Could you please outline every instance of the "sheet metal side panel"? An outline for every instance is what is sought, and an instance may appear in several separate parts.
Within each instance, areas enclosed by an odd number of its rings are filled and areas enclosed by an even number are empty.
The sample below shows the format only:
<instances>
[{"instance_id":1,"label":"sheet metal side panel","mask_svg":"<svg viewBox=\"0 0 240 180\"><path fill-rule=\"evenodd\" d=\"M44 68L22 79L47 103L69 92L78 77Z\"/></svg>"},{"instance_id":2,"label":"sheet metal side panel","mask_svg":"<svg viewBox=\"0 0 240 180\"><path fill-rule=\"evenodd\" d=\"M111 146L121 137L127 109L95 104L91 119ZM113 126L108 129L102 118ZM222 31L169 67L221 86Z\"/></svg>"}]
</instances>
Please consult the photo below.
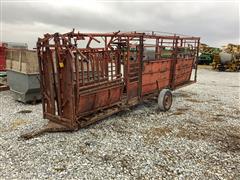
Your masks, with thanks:
<instances>
[{"instance_id":1,"label":"sheet metal side panel","mask_svg":"<svg viewBox=\"0 0 240 180\"><path fill-rule=\"evenodd\" d=\"M170 75L171 59L167 60L158 60L150 62L144 62L144 70L142 74L142 95L148 94L148 93L168 87L170 82Z\"/></svg>"},{"instance_id":2,"label":"sheet metal side panel","mask_svg":"<svg viewBox=\"0 0 240 180\"><path fill-rule=\"evenodd\" d=\"M186 59L178 59L177 61L175 73L175 86L181 85L190 81L191 73L192 73L193 63L194 59L193 58L190 58Z\"/></svg>"},{"instance_id":3,"label":"sheet metal side panel","mask_svg":"<svg viewBox=\"0 0 240 180\"><path fill-rule=\"evenodd\" d=\"M78 115L85 112L89 111L93 111L98 109L98 108L107 106L117 102L121 100L121 96L122 88L121 86L116 86L118 87L108 88L107 90L107 88L100 90L96 92L80 95L80 100L78 105L77 106L77 113Z\"/></svg>"}]
</instances>

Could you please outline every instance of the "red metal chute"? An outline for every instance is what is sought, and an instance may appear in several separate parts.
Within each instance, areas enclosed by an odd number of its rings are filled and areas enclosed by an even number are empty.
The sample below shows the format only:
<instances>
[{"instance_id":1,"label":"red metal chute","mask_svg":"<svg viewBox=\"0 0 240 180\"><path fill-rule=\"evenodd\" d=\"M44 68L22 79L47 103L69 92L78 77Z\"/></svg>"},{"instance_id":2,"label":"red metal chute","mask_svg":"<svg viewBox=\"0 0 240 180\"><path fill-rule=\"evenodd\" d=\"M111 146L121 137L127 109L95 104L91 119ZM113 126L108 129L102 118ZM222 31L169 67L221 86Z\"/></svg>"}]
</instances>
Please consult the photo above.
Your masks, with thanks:
<instances>
[{"instance_id":1,"label":"red metal chute","mask_svg":"<svg viewBox=\"0 0 240 180\"><path fill-rule=\"evenodd\" d=\"M156 96L164 89L168 89L173 90L182 86L196 82L197 60L200 38L196 37L164 36L153 33L150 34L133 32L127 33L118 31L113 33L79 33L71 32L64 34L46 34L44 38L38 40L37 47L42 94L43 116L51 121L44 131L51 131L74 130L88 125L96 121L104 118L129 107L138 104L151 97ZM195 68L194 80L191 80L192 68ZM26 137L33 136L28 134Z\"/></svg>"}]
</instances>

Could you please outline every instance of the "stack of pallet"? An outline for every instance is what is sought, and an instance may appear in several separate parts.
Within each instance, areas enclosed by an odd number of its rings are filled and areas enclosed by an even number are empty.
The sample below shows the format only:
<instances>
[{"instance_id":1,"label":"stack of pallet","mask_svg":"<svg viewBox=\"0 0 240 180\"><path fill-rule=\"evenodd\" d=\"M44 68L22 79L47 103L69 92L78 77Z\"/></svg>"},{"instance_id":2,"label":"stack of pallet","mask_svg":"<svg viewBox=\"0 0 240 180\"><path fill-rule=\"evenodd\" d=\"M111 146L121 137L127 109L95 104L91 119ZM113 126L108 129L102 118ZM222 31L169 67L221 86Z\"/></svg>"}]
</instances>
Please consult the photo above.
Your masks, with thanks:
<instances>
[{"instance_id":1,"label":"stack of pallet","mask_svg":"<svg viewBox=\"0 0 240 180\"><path fill-rule=\"evenodd\" d=\"M236 54L240 54L240 45L233 44L229 44L225 46L223 46L223 51L224 51L228 53Z\"/></svg>"},{"instance_id":2,"label":"stack of pallet","mask_svg":"<svg viewBox=\"0 0 240 180\"><path fill-rule=\"evenodd\" d=\"M240 70L240 45L232 44L229 43L228 45L224 46L223 45L222 52L215 56L214 59L213 65L213 69L217 69L221 71L230 71L235 72Z\"/></svg>"},{"instance_id":3,"label":"stack of pallet","mask_svg":"<svg viewBox=\"0 0 240 180\"><path fill-rule=\"evenodd\" d=\"M37 73L39 72L38 67L37 56L36 51L31 50L19 49L8 49L6 55L6 60L7 68L8 70L12 70L24 73L32 74L33 73Z\"/></svg>"},{"instance_id":4,"label":"stack of pallet","mask_svg":"<svg viewBox=\"0 0 240 180\"><path fill-rule=\"evenodd\" d=\"M7 80L11 91L13 92L15 100L20 101L26 103L30 102L34 102L41 99L40 89L39 76L39 71L37 55L36 51L24 49L7 49L6 53L7 75Z\"/></svg>"}]
</instances>

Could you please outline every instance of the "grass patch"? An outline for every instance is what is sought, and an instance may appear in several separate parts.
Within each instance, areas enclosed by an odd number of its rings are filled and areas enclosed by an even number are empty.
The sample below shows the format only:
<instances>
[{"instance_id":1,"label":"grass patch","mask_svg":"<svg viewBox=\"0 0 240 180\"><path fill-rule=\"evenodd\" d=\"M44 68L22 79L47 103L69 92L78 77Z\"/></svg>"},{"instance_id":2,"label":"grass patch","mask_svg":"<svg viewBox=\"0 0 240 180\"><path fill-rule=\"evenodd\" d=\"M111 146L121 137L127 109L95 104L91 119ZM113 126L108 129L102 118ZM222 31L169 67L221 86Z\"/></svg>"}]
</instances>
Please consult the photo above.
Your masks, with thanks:
<instances>
[{"instance_id":1,"label":"grass patch","mask_svg":"<svg viewBox=\"0 0 240 180\"><path fill-rule=\"evenodd\" d=\"M184 114L187 110L190 110L187 108L177 108L176 111L171 114L172 115L180 115Z\"/></svg>"},{"instance_id":2,"label":"grass patch","mask_svg":"<svg viewBox=\"0 0 240 180\"><path fill-rule=\"evenodd\" d=\"M165 135L172 132L172 129L168 127L153 127L145 131L144 141L147 143L151 144L157 142L159 138L164 137L162 136L167 136Z\"/></svg>"},{"instance_id":3,"label":"grass patch","mask_svg":"<svg viewBox=\"0 0 240 180\"><path fill-rule=\"evenodd\" d=\"M26 125L29 121L22 119L17 119L13 121L12 124L11 129L15 130L16 129L21 126Z\"/></svg>"},{"instance_id":4,"label":"grass patch","mask_svg":"<svg viewBox=\"0 0 240 180\"><path fill-rule=\"evenodd\" d=\"M227 151L236 152L240 152L240 127L224 126L211 126L210 124L206 125L191 125L187 124L187 125L180 127L178 127L178 132L174 135L179 138L183 138L194 141L201 140L207 141L217 145L220 151L227 152ZM218 120L220 119L215 119Z\"/></svg>"}]
</instances>

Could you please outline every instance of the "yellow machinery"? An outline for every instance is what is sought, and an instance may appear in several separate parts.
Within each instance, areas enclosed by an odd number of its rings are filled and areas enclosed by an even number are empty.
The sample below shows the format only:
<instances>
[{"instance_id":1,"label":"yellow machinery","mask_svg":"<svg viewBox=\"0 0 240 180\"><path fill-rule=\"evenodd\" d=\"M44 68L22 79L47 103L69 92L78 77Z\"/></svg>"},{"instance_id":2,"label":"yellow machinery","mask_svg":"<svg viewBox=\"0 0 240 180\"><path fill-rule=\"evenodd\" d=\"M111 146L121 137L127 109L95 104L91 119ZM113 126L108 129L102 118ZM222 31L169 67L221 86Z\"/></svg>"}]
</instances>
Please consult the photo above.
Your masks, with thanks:
<instances>
[{"instance_id":1,"label":"yellow machinery","mask_svg":"<svg viewBox=\"0 0 240 180\"><path fill-rule=\"evenodd\" d=\"M225 46L224 45L221 52L214 55L212 66L213 69L221 71L228 71L235 72L240 70L240 45L230 44L229 44Z\"/></svg>"}]
</instances>

